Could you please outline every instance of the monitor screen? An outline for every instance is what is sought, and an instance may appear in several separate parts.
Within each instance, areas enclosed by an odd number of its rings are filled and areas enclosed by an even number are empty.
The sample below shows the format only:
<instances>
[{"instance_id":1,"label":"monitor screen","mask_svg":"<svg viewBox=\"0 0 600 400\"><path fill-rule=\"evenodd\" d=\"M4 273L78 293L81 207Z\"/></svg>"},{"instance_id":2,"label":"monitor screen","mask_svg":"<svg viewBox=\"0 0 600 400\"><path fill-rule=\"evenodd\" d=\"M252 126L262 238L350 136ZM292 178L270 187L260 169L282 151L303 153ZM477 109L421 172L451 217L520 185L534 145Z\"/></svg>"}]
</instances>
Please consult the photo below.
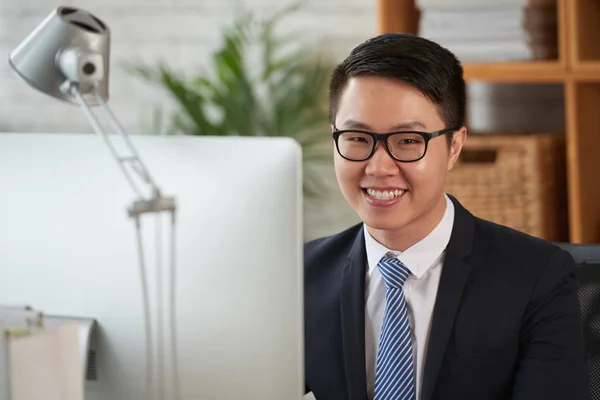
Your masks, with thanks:
<instances>
[{"instance_id":1,"label":"monitor screen","mask_svg":"<svg viewBox=\"0 0 600 400\"><path fill-rule=\"evenodd\" d=\"M300 399L303 393L302 258L302 203L301 154L296 143L286 138L251 138L172 136L146 136L133 138L143 160L165 194L174 195L178 205L176 231L176 343L181 399ZM0 304L27 304L49 315L94 318L98 325L93 342L95 371L85 383L86 399L143 399L146 367L144 304L134 222L125 210L136 198L101 139L90 134L0 134L0 270ZM169 217L142 216L140 233L144 243L154 340L168 336L170 325L168 302ZM156 301L161 290L165 301ZM168 343L161 351L169 353Z\"/></svg>"}]
</instances>

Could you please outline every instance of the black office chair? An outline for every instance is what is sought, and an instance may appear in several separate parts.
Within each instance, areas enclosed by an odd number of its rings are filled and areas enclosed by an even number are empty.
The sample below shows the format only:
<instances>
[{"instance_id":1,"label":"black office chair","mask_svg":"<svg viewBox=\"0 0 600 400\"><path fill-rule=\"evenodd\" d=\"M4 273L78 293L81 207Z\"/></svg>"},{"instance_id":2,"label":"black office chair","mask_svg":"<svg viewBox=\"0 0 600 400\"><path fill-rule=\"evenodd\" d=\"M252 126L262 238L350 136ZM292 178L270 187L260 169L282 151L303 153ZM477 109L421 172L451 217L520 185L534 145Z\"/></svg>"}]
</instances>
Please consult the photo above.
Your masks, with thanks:
<instances>
[{"instance_id":1,"label":"black office chair","mask_svg":"<svg viewBox=\"0 0 600 400\"><path fill-rule=\"evenodd\" d=\"M600 400L600 244L582 244L582 245L563 243L557 243L557 245L570 252L577 265L577 273L580 286L578 291L583 321L584 334L586 350L588 355L588 363L590 375L591 395L591 400Z\"/></svg>"}]
</instances>

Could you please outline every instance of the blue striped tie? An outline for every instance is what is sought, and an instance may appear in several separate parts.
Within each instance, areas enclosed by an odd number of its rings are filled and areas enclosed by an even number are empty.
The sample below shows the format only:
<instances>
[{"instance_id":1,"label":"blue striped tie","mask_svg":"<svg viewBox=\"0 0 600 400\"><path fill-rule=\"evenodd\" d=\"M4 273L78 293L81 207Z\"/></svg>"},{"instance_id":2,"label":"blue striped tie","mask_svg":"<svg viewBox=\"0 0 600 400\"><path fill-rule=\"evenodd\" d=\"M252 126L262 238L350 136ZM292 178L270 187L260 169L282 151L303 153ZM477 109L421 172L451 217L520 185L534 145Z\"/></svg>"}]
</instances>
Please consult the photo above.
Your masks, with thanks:
<instances>
[{"instance_id":1,"label":"blue striped tie","mask_svg":"<svg viewBox=\"0 0 600 400\"><path fill-rule=\"evenodd\" d=\"M403 290L403 285L411 272L396 258L383 257L378 265L386 287L386 306L377 357L374 400L415 400L415 393L413 359L411 336L407 308Z\"/></svg>"}]
</instances>

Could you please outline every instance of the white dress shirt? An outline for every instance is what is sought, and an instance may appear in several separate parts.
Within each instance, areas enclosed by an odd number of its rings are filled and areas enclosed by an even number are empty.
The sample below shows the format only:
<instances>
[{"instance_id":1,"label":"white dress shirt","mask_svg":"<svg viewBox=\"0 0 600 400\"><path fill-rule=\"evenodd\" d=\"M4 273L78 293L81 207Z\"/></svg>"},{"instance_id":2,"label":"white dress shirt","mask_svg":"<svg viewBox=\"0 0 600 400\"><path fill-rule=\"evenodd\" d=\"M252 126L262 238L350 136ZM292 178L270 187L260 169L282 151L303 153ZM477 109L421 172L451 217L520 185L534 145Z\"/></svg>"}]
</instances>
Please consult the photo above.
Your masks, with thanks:
<instances>
[{"instance_id":1,"label":"white dress shirt","mask_svg":"<svg viewBox=\"0 0 600 400\"><path fill-rule=\"evenodd\" d=\"M368 232L365 225L365 239L368 268L366 280L366 305L365 314L367 390L369 398L373 398L375 378L376 357L385 309L385 299L386 287L377 266L380 259L386 254L396 256L411 272L403 287L405 298L407 302L408 313L412 339L414 364L416 375L415 387L416 391L416 399L420 400L421 386L434 305L436 299L446 248L450 238L454 220L454 206L451 200L446 196L446 208L445 213L438 225L422 240L403 252L391 251L374 239Z\"/></svg>"}]
</instances>

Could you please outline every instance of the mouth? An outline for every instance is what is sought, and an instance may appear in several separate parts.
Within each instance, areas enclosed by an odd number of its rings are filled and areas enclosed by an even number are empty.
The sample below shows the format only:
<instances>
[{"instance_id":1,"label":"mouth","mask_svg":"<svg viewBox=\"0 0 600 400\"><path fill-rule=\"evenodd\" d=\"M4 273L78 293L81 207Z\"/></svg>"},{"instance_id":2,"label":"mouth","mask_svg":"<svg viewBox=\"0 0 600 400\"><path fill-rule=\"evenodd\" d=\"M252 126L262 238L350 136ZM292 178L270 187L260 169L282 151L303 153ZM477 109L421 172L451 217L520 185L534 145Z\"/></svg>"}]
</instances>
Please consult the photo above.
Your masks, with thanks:
<instances>
[{"instance_id":1,"label":"mouth","mask_svg":"<svg viewBox=\"0 0 600 400\"><path fill-rule=\"evenodd\" d=\"M396 188L384 189L363 188L363 192L367 200L371 205L379 207L388 207L393 205L399 202L404 195L408 192L408 190Z\"/></svg>"}]
</instances>

